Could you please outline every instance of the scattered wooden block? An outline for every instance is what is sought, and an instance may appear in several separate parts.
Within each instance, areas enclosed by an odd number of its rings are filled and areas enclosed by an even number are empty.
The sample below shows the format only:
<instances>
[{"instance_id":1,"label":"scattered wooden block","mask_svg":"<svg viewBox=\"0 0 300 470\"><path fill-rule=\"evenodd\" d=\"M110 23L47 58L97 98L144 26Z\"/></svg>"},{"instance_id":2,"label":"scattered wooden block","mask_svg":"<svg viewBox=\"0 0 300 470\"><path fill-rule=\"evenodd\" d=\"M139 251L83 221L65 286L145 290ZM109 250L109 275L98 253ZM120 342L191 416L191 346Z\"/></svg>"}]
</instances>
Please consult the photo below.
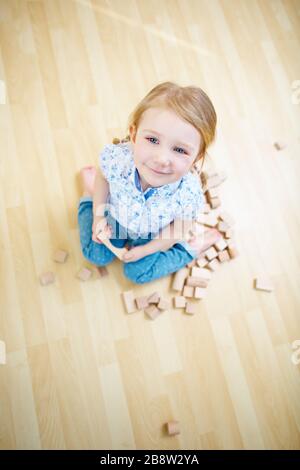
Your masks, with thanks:
<instances>
[{"instance_id":1,"label":"scattered wooden block","mask_svg":"<svg viewBox=\"0 0 300 470\"><path fill-rule=\"evenodd\" d=\"M223 221L225 222L231 227L235 224L235 220L230 215L228 212L223 211L219 214L219 218Z\"/></svg>"},{"instance_id":2,"label":"scattered wooden block","mask_svg":"<svg viewBox=\"0 0 300 470\"><path fill-rule=\"evenodd\" d=\"M233 259L239 256L239 253L236 247L233 244L228 246L227 250L231 259Z\"/></svg>"},{"instance_id":3,"label":"scattered wooden block","mask_svg":"<svg viewBox=\"0 0 300 470\"><path fill-rule=\"evenodd\" d=\"M104 266L97 266L96 269L99 275L99 277L103 277L108 275L108 271L106 267Z\"/></svg>"},{"instance_id":4,"label":"scattered wooden block","mask_svg":"<svg viewBox=\"0 0 300 470\"><path fill-rule=\"evenodd\" d=\"M207 280L200 277L194 276L188 276L187 280L186 281L186 286L199 287L207 287L208 283L208 281Z\"/></svg>"},{"instance_id":5,"label":"scattered wooden block","mask_svg":"<svg viewBox=\"0 0 300 470\"><path fill-rule=\"evenodd\" d=\"M210 270L215 272L219 266L220 264L218 259L216 258L214 258L214 259L210 261L207 265L207 266Z\"/></svg>"},{"instance_id":6,"label":"scattered wooden block","mask_svg":"<svg viewBox=\"0 0 300 470\"><path fill-rule=\"evenodd\" d=\"M198 268L198 269L195 273L198 275L196 276L206 280L210 280L212 276L211 272L206 268Z\"/></svg>"},{"instance_id":7,"label":"scattered wooden block","mask_svg":"<svg viewBox=\"0 0 300 470\"><path fill-rule=\"evenodd\" d=\"M89 269L85 267L83 267L77 274L77 278L83 281L87 281L91 276L92 275L92 271Z\"/></svg>"},{"instance_id":8,"label":"scattered wooden block","mask_svg":"<svg viewBox=\"0 0 300 470\"><path fill-rule=\"evenodd\" d=\"M137 310L137 306L135 300L134 294L132 290L130 290L128 291L122 292L122 295L126 310L128 314L135 312Z\"/></svg>"},{"instance_id":9,"label":"scattered wooden block","mask_svg":"<svg viewBox=\"0 0 300 470\"><path fill-rule=\"evenodd\" d=\"M44 286L50 284L54 282L55 278L55 276L53 272L47 272L43 273L39 276L40 284Z\"/></svg>"},{"instance_id":10,"label":"scattered wooden block","mask_svg":"<svg viewBox=\"0 0 300 470\"><path fill-rule=\"evenodd\" d=\"M216 209L217 208L221 205L221 201L219 197L215 197L210 199L210 205L212 209Z\"/></svg>"},{"instance_id":11,"label":"scattered wooden block","mask_svg":"<svg viewBox=\"0 0 300 470\"><path fill-rule=\"evenodd\" d=\"M175 296L174 299L174 304L175 308L185 308L186 304L186 300L184 296Z\"/></svg>"},{"instance_id":12,"label":"scattered wooden block","mask_svg":"<svg viewBox=\"0 0 300 470\"><path fill-rule=\"evenodd\" d=\"M153 305L149 305L144 311L147 315L147 316L153 320L159 315L161 314L161 310L158 309L157 306Z\"/></svg>"},{"instance_id":13,"label":"scattered wooden block","mask_svg":"<svg viewBox=\"0 0 300 470\"><path fill-rule=\"evenodd\" d=\"M148 303L151 304L157 304L160 300L160 296L158 292L155 292L151 294L148 298Z\"/></svg>"},{"instance_id":14,"label":"scattered wooden block","mask_svg":"<svg viewBox=\"0 0 300 470\"><path fill-rule=\"evenodd\" d=\"M175 436L176 434L180 434L179 424L178 421L168 421L170 422L166 423L167 432L169 435L170 436Z\"/></svg>"},{"instance_id":15,"label":"scattered wooden block","mask_svg":"<svg viewBox=\"0 0 300 470\"><path fill-rule=\"evenodd\" d=\"M217 223L218 225L218 220L215 214L205 214L205 218L204 225L210 227L216 227Z\"/></svg>"},{"instance_id":16,"label":"scattered wooden block","mask_svg":"<svg viewBox=\"0 0 300 470\"><path fill-rule=\"evenodd\" d=\"M255 289L260 290L266 291L270 292L274 290L274 287L271 281L268 277L264 276L260 276L254 279L254 285Z\"/></svg>"},{"instance_id":17,"label":"scattered wooden block","mask_svg":"<svg viewBox=\"0 0 300 470\"><path fill-rule=\"evenodd\" d=\"M201 299L205 297L207 292L207 289L205 288L200 287L196 287L195 290L194 294L194 298L199 299Z\"/></svg>"},{"instance_id":18,"label":"scattered wooden block","mask_svg":"<svg viewBox=\"0 0 300 470\"><path fill-rule=\"evenodd\" d=\"M219 188L217 187L213 187L215 188L211 188L207 190L206 194L209 200L211 200L213 198L219 197L220 193L219 192Z\"/></svg>"},{"instance_id":19,"label":"scattered wooden block","mask_svg":"<svg viewBox=\"0 0 300 470\"><path fill-rule=\"evenodd\" d=\"M234 232L233 229L228 229L225 233L225 235L224 235L226 239L230 239L234 236Z\"/></svg>"},{"instance_id":20,"label":"scattered wooden block","mask_svg":"<svg viewBox=\"0 0 300 470\"><path fill-rule=\"evenodd\" d=\"M217 250L218 251L223 251L227 246L227 245L226 241L222 238L218 240L214 245L214 246Z\"/></svg>"},{"instance_id":21,"label":"scattered wooden block","mask_svg":"<svg viewBox=\"0 0 300 470\"><path fill-rule=\"evenodd\" d=\"M146 296L141 296L143 297L139 297L135 298L136 303L138 310L144 309L148 307L149 306L148 297Z\"/></svg>"},{"instance_id":22,"label":"scattered wooden block","mask_svg":"<svg viewBox=\"0 0 300 470\"><path fill-rule=\"evenodd\" d=\"M221 232L226 233L230 228L229 224L223 221L219 221L221 222L218 222L217 229Z\"/></svg>"},{"instance_id":23,"label":"scattered wooden block","mask_svg":"<svg viewBox=\"0 0 300 470\"><path fill-rule=\"evenodd\" d=\"M212 247L211 247L203 253L209 261L210 261L215 258L217 257L218 253L214 247L213 245Z\"/></svg>"},{"instance_id":24,"label":"scattered wooden block","mask_svg":"<svg viewBox=\"0 0 300 470\"><path fill-rule=\"evenodd\" d=\"M0 340L0 364L4 365L5 363L6 365L6 345L4 341L2 340Z\"/></svg>"},{"instance_id":25,"label":"scattered wooden block","mask_svg":"<svg viewBox=\"0 0 300 470\"><path fill-rule=\"evenodd\" d=\"M68 252L67 252L64 250L59 249L59 250L56 251L53 257L53 260L58 263L65 263L68 257Z\"/></svg>"},{"instance_id":26,"label":"scattered wooden block","mask_svg":"<svg viewBox=\"0 0 300 470\"><path fill-rule=\"evenodd\" d=\"M276 142L275 141L274 146L276 149L276 150L280 151L278 150L283 150L286 146L287 145L282 142Z\"/></svg>"},{"instance_id":27,"label":"scattered wooden block","mask_svg":"<svg viewBox=\"0 0 300 470\"><path fill-rule=\"evenodd\" d=\"M161 310L167 310L171 308L171 305L170 300L161 298L158 304L157 303L157 307Z\"/></svg>"},{"instance_id":28,"label":"scattered wooden block","mask_svg":"<svg viewBox=\"0 0 300 470\"><path fill-rule=\"evenodd\" d=\"M204 214L208 214L210 211L211 210L210 205L209 203L205 203L203 206L203 210L202 208Z\"/></svg>"},{"instance_id":29,"label":"scattered wooden block","mask_svg":"<svg viewBox=\"0 0 300 470\"><path fill-rule=\"evenodd\" d=\"M208 189L217 187L218 186L222 183L222 179L218 173L216 173L216 174L212 176L207 178L205 182L205 184Z\"/></svg>"},{"instance_id":30,"label":"scattered wooden block","mask_svg":"<svg viewBox=\"0 0 300 470\"><path fill-rule=\"evenodd\" d=\"M197 265L201 268L203 268L208 264L208 260L204 257L201 257L196 260Z\"/></svg>"},{"instance_id":31,"label":"scattered wooden block","mask_svg":"<svg viewBox=\"0 0 300 470\"><path fill-rule=\"evenodd\" d=\"M225 248L225 250L220 252L219 253L217 257L221 263L222 262L229 261L230 259L230 257L228 252Z\"/></svg>"},{"instance_id":32,"label":"scattered wooden block","mask_svg":"<svg viewBox=\"0 0 300 470\"><path fill-rule=\"evenodd\" d=\"M194 295L194 287L190 286L184 286L183 291L183 296L185 297L192 298Z\"/></svg>"},{"instance_id":33,"label":"scattered wooden block","mask_svg":"<svg viewBox=\"0 0 300 470\"><path fill-rule=\"evenodd\" d=\"M194 303L188 301L185 308L185 313L188 314L192 315L196 313L197 309L197 305Z\"/></svg>"},{"instance_id":34,"label":"scattered wooden block","mask_svg":"<svg viewBox=\"0 0 300 470\"><path fill-rule=\"evenodd\" d=\"M189 274L189 269L187 268L182 268L176 272L174 277L172 285L172 289L176 291L181 291L183 288L185 281L185 280Z\"/></svg>"}]
</instances>

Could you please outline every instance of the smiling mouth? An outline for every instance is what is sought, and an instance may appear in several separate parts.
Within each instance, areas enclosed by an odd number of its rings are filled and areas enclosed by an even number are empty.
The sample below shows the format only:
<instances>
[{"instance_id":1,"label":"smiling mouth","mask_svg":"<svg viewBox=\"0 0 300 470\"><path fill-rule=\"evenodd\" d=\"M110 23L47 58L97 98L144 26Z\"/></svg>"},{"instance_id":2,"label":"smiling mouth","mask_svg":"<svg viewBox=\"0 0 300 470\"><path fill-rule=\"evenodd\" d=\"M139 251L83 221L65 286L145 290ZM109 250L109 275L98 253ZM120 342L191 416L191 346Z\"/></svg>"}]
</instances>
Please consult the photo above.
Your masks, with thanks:
<instances>
[{"instance_id":1,"label":"smiling mouth","mask_svg":"<svg viewBox=\"0 0 300 470\"><path fill-rule=\"evenodd\" d=\"M155 174L164 175L168 175L172 173L167 172L169 173L160 172L153 169L149 167Z\"/></svg>"}]
</instances>

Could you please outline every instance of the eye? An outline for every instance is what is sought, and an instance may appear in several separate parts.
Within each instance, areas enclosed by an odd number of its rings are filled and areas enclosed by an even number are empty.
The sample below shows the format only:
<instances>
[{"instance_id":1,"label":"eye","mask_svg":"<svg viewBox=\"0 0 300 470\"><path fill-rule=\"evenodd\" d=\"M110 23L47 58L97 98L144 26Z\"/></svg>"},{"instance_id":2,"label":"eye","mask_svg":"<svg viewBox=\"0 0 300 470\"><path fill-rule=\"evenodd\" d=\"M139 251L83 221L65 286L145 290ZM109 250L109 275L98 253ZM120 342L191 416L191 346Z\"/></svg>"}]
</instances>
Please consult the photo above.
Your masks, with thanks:
<instances>
[{"instance_id":1,"label":"eye","mask_svg":"<svg viewBox=\"0 0 300 470\"><path fill-rule=\"evenodd\" d=\"M187 152L182 148L176 147L174 148L177 149L182 150L182 152L178 152L176 153L186 154L187 156ZM145 139L149 141L152 143L154 142L151 142L151 139L158 140L154 137L149 137Z\"/></svg>"},{"instance_id":2,"label":"eye","mask_svg":"<svg viewBox=\"0 0 300 470\"><path fill-rule=\"evenodd\" d=\"M183 151L184 154L188 154L187 153L184 149L177 147L176 148ZM181 153L182 153L182 152L178 152Z\"/></svg>"},{"instance_id":3,"label":"eye","mask_svg":"<svg viewBox=\"0 0 300 470\"><path fill-rule=\"evenodd\" d=\"M146 140L151 141L151 138L152 139L156 139L157 141L157 139L153 137L148 137L150 138L146 138ZM153 142L151 142L151 143L152 143Z\"/></svg>"}]
</instances>

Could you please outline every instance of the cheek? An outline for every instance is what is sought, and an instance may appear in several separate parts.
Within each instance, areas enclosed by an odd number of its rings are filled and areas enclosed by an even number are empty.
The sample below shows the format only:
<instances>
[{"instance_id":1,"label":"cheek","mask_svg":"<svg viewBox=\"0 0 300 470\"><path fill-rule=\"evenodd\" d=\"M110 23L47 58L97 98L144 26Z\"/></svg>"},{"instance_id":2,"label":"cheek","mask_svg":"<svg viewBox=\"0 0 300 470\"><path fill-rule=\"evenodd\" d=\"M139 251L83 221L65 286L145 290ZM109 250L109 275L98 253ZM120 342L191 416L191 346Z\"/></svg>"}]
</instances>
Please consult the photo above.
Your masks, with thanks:
<instances>
[{"instance_id":1,"label":"cheek","mask_svg":"<svg viewBox=\"0 0 300 470\"><path fill-rule=\"evenodd\" d=\"M184 173L188 172L190 165L190 161L187 159L177 159L175 164L174 166L176 170L176 172L180 173Z\"/></svg>"},{"instance_id":2,"label":"cheek","mask_svg":"<svg viewBox=\"0 0 300 470\"><path fill-rule=\"evenodd\" d=\"M136 160L140 162L141 163L143 163L149 159L149 149L147 145L144 143L142 142L138 144L135 149L135 154Z\"/></svg>"}]
</instances>

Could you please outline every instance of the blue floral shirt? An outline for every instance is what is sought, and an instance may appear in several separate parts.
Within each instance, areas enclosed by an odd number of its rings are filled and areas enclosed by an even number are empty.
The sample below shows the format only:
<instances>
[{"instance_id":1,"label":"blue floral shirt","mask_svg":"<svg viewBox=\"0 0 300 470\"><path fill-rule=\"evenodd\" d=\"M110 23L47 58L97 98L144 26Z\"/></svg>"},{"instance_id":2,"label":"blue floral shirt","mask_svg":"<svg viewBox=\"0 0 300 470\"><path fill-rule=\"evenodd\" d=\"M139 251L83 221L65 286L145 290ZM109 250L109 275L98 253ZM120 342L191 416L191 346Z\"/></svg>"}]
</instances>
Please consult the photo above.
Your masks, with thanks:
<instances>
[{"instance_id":1,"label":"blue floral shirt","mask_svg":"<svg viewBox=\"0 0 300 470\"><path fill-rule=\"evenodd\" d=\"M149 234L156 234L175 219L193 220L197 218L198 212L202 209L204 198L199 176L189 172L178 181L158 187L152 187L143 191L141 185L138 171L135 167L131 143L106 144L99 156L100 167L109 185L109 194L106 203L111 216L130 232L139 237L145 237Z\"/></svg>"}]
</instances>

